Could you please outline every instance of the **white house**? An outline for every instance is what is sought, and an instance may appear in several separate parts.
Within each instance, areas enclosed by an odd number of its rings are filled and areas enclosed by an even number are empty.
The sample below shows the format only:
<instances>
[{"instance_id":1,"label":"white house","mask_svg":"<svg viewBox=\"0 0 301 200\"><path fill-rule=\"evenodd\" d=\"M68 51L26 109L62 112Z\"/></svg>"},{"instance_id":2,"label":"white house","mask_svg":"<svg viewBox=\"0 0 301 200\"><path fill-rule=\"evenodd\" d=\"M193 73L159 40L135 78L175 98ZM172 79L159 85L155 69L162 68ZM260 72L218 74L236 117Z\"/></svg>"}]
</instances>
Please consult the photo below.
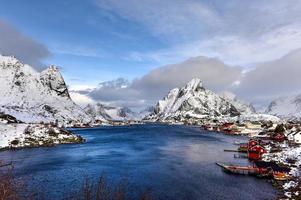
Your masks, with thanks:
<instances>
[{"instance_id":1,"label":"white house","mask_svg":"<svg viewBox=\"0 0 301 200\"><path fill-rule=\"evenodd\" d=\"M287 134L286 135L288 140L290 141L294 141L294 135L298 132L294 131L289 131L291 132L286 132Z\"/></svg>"},{"instance_id":2,"label":"white house","mask_svg":"<svg viewBox=\"0 0 301 200\"><path fill-rule=\"evenodd\" d=\"M294 134L294 142L298 144L301 144L301 131Z\"/></svg>"}]
</instances>

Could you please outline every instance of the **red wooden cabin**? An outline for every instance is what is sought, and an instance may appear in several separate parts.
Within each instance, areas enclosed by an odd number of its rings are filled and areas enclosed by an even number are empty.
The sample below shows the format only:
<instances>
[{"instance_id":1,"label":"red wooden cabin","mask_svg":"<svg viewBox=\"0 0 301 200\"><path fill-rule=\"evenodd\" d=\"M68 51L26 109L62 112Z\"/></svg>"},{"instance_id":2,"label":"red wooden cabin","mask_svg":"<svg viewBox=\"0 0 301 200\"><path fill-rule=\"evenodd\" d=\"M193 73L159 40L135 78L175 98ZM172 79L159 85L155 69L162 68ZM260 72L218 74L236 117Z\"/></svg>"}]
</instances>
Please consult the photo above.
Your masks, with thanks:
<instances>
[{"instance_id":1,"label":"red wooden cabin","mask_svg":"<svg viewBox=\"0 0 301 200\"><path fill-rule=\"evenodd\" d=\"M256 140L252 139L250 139L248 143L248 149L249 149L254 146L259 144L260 143Z\"/></svg>"},{"instance_id":2,"label":"red wooden cabin","mask_svg":"<svg viewBox=\"0 0 301 200\"><path fill-rule=\"evenodd\" d=\"M256 145L254 146L250 148L249 147L248 154L248 158L251 160L260 160L262 158L262 154L266 153L267 152L264 147L263 147L260 145Z\"/></svg>"}]
</instances>

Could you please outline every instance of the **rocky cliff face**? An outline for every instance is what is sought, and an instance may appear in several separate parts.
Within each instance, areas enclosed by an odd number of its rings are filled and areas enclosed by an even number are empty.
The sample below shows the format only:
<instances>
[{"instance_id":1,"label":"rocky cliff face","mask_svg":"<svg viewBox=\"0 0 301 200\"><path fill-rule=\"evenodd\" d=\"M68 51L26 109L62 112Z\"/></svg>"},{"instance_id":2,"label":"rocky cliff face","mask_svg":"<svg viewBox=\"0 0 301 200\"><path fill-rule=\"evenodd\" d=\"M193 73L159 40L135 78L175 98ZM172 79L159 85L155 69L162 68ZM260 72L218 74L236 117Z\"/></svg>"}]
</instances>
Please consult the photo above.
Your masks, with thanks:
<instances>
[{"instance_id":1,"label":"rocky cliff face","mask_svg":"<svg viewBox=\"0 0 301 200\"><path fill-rule=\"evenodd\" d=\"M61 124L68 125L79 123L88 123L92 120L85 112L70 99L67 87L63 78L58 69L54 66L52 66L40 73L35 71L31 66L19 62L16 58L8 56L0 56L0 81L1 85L0 90L0 112L11 115L24 122L30 123L43 122L57 122Z\"/></svg>"},{"instance_id":2,"label":"rocky cliff face","mask_svg":"<svg viewBox=\"0 0 301 200\"><path fill-rule=\"evenodd\" d=\"M185 87L181 88L176 88L170 91L168 95L164 99L159 101L155 108L154 112L145 119L160 120L166 120L173 119L178 120L188 118L204 118L208 117L231 116L229 117L240 115L239 111L229 102L223 98L209 90L205 89L200 79L196 78L190 81Z\"/></svg>"},{"instance_id":3,"label":"rocky cliff face","mask_svg":"<svg viewBox=\"0 0 301 200\"><path fill-rule=\"evenodd\" d=\"M48 89L56 92L58 96L70 98L69 94L68 89L64 80L62 76L59 71L59 69L55 66L50 66L49 68L43 71L40 75L40 79L42 84L46 87L48 87Z\"/></svg>"}]
</instances>

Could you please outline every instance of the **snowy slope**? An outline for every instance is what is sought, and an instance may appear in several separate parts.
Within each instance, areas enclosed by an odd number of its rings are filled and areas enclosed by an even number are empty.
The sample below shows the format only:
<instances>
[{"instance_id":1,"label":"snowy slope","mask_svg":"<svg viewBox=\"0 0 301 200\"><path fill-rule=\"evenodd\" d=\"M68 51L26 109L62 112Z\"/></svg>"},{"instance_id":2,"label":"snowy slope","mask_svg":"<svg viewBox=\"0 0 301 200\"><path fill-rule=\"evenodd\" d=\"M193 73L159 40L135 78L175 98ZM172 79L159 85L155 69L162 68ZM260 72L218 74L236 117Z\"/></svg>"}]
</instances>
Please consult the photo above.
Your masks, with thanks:
<instances>
[{"instance_id":1,"label":"snowy slope","mask_svg":"<svg viewBox=\"0 0 301 200\"><path fill-rule=\"evenodd\" d=\"M88 104L84 109L86 112L88 114L96 120L107 121L115 121L134 120L139 119L139 114L132 111L128 108L122 107L118 107L108 106L98 103L96 104Z\"/></svg>"},{"instance_id":2,"label":"snowy slope","mask_svg":"<svg viewBox=\"0 0 301 200\"><path fill-rule=\"evenodd\" d=\"M155 108L154 106L151 106L147 107L139 112L137 115L139 120L140 118L141 120L148 116L154 112Z\"/></svg>"},{"instance_id":3,"label":"snowy slope","mask_svg":"<svg viewBox=\"0 0 301 200\"><path fill-rule=\"evenodd\" d=\"M230 103L240 112L240 116L236 119L242 121L271 121L276 123L281 121L281 119L280 119L276 116L271 115L262 113L257 113L255 109L252 104L249 104L237 98L236 95L230 92L223 92L220 96L226 100Z\"/></svg>"},{"instance_id":4,"label":"snowy slope","mask_svg":"<svg viewBox=\"0 0 301 200\"><path fill-rule=\"evenodd\" d=\"M71 125L77 123L87 123L91 121L91 118L78 106L70 99L67 87L62 76L56 67L52 66L40 73L36 72L30 65L23 64L13 57L0 55L0 84L1 82L0 91L0 112L9 114L24 122L30 123L33 122L54 122L57 120L60 124Z\"/></svg>"},{"instance_id":5,"label":"snowy slope","mask_svg":"<svg viewBox=\"0 0 301 200\"><path fill-rule=\"evenodd\" d=\"M256 113L256 111L254 107L252 105L245 102L237 98L236 95L230 92L223 92L220 96L232 104L241 114L242 115L250 115Z\"/></svg>"},{"instance_id":6,"label":"snowy slope","mask_svg":"<svg viewBox=\"0 0 301 200\"><path fill-rule=\"evenodd\" d=\"M181 88L176 88L170 91L168 95L164 99L159 101L155 108L154 113L147 117L147 119L160 120L172 119L195 118L213 117L224 116L236 116L240 114L235 107L230 103L216 94L211 91L204 88L200 79L196 78L190 81L185 87Z\"/></svg>"},{"instance_id":7,"label":"snowy slope","mask_svg":"<svg viewBox=\"0 0 301 200\"><path fill-rule=\"evenodd\" d=\"M285 119L301 119L301 94L297 95L295 95L286 97L282 97L275 100L270 103L266 111L266 113L278 116Z\"/></svg>"},{"instance_id":8,"label":"snowy slope","mask_svg":"<svg viewBox=\"0 0 301 200\"><path fill-rule=\"evenodd\" d=\"M52 125L34 124L9 124L0 122L0 149L5 148L14 148L29 147L48 146L52 146L56 144L71 143L77 143L82 142L82 138L62 129Z\"/></svg>"}]
</instances>

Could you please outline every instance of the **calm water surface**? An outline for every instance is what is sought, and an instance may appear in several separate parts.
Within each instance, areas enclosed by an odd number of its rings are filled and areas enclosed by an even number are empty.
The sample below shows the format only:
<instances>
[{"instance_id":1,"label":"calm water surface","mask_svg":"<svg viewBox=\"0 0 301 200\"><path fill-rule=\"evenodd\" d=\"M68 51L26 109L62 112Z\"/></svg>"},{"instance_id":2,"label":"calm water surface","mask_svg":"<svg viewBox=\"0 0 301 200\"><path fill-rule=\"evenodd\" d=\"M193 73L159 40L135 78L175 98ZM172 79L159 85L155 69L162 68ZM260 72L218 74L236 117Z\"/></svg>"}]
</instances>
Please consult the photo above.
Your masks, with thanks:
<instances>
[{"instance_id":1,"label":"calm water surface","mask_svg":"<svg viewBox=\"0 0 301 200\"><path fill-rule=\"evenodd\" d=\"M141 125L118 127L106 127L76 130L72 130L88 140L83 144L62 145L52 148L39 148L0 152L0 160L12 161L15 163L17 176L24 178L30 182L29 188L36 188L45 194L46 199L61 199L67 195L65 191L75 190L81 187L84 177L88 177L92 180L96 180L104 172L113 185L125 177L129 183L130 190L137 191L149 188L157 199L183 199L196 200L200 199L229 200L235 200L274 199L276 194L275 190L267 181L249 177L229 175L223 172L215 163L220 162L243 164L248 164L245 159L234 159L233 153L225 153L223 149L234 149L233 141L244 138L226 136L221 134L205 132L196 127L159 125L151 124L147 125Z\"/></svg>"}]
</instances>

